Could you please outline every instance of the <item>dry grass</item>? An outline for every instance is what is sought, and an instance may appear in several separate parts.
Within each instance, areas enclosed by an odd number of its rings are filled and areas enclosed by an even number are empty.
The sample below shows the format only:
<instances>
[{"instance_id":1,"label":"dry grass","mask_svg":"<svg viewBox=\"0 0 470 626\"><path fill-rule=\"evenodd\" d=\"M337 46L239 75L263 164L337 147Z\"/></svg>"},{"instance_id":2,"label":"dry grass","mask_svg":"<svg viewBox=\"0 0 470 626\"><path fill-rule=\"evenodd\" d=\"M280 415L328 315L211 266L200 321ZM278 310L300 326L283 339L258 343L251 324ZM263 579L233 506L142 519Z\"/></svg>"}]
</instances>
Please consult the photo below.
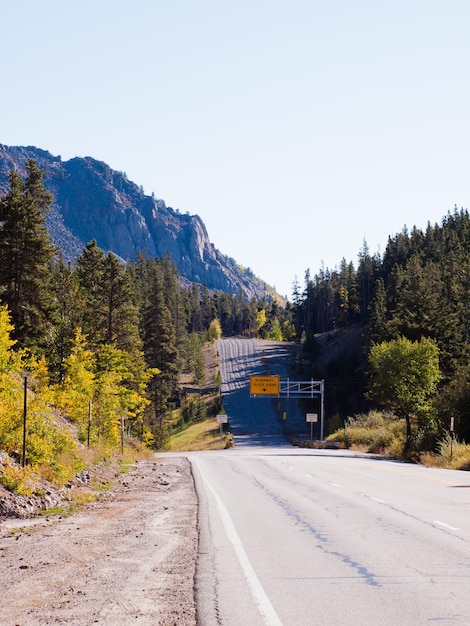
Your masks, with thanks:
<instances>
[{"instance_id":1,"label":"dry grass","mask_svg":"<svg viewBox=\"0 0 470 626\"><path fill-rule=\"evenodd\" d=\"M347 446L356 449L362 449L368 452L378 453L392 456L396 458L406 458L405 449L406 434L404 420L399 420L388 414L377 411L370 411L369 413L358 416L349 422L347 430ZM449 435L439 442L438 453L428 452L422 452L419 456L419 463L429 467L436 467L457 470L470 470L470 445L454 440ZM344 438L344 429L340 429L327 437L326 441L338 441L345 445Z\"/></svg>"},{"instance_id":2,"label":"dry grass","mask_svg":"<svg viewBox=\"0 0 470 626\"><path fill-rule=\"evenodd\" d=\"M219 425L214 418L208 418L198 422L184 424L181 419L181 408L174 412L171 420L173 431L169 438L167 449L175 452L186 451L213 450L225 449L228 442L228 436L224 434L221 442ZM217 387L217 380L219 373L218 353L213 343L207 343L203 350L205 365L205 383L202 389L202 397L207 409L208 415L212 415L218 410L217 403L220 398L220 392Z\"/></svg>"},{"instance_id":3,"label":"dry grass","mask_svg":"<svg viewBox=\"0 0 470 626\"><path fill-rule=\"evenodd\" d=\"M424 465L431 467L438 467L457 470L470 470L470 445L460 442L456 439L452 440L449 434L439 443L439 454L426 453L421 455L420 462Z\"/></svg>"},{"instance_id":4,"label":"dry grass","mask_svg":"<svg viewBox=\"0 0 470 626\"><path fill-rule=\"evenodd\" d=\"M399 457L403 456L406 438L406 429L404 420L399 420L389 414L377 411L371 411L366 414L361 414L349 420L346 434L348 447L362 448L371 453L388 454L395 457ZM327 437L326 441L339 441L344 443L344 429L340 429Z\"/></svg>"},{"instance_id":5,"label":"dry grass","mask_svg":"<svg viewBox=\"0 0 470 626\"><path fill-rule=\"evenodd\" d=\"M217 450L225 448L226 444L226 437L224 434L221 442L220 435L220 429L215 419L208 419L191 425L170 437L168 449L171 451L185 451L208 450Z\"/></svg>"}]
</instances>

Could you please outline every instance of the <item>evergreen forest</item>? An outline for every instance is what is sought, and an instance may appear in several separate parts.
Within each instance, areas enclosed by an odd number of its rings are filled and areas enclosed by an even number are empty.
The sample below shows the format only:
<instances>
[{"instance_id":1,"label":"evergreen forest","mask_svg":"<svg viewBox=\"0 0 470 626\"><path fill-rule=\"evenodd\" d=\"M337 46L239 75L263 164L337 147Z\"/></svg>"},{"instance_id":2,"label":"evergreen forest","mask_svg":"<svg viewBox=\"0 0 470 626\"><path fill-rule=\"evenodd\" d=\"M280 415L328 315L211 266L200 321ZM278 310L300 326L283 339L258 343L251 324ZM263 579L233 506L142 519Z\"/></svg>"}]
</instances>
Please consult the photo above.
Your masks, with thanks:
<instances>
[{"instance_id":1,"label":"evergreen forest","mask_svg":"<svg viewBox=\"0 0 470 626\"><path fill-rule=\"evenodd\" d=\"M191 377L195 385L204 385L203 345L221 335L258 336L279 340L293 340L296 333L287 310L274 298L246 301L242 293L211 292L203 285L183 283L170 257L151 259L140 255L135 262L123 262L111 252L105 253L93 240L87 244L73 267L64 261L59 250L52 245L45 223L53 198L43 185L43 172L31 158L26 165L27 176L24 181L14 170L9 175L10 190L0 198L0 450L17 459L21 456L22 442L23 388L26 382L28 401L28 443L25 464L34 469L51 468L56 480L66 481L79 462L72 436L60 421L66 419L84 445L109 450L121 447L123 437L159 448L164 446L168 435L168 417L185 401L178 383L181 373ZM204 416L204 409L194 401L183 407L183 415Z\"/></svg>"},{"instance_id":2,"label":"evergreen forest","mask_svg":"<svg viewBox=\"0 0 470 626\"><path fill-rule=\"evenodd\" d=\"M23 387L27 388L30 421L26 465L63 483L81 466L73 431L84 445L110 450L122 447L123 437L151 447L164 448L168 433L168 419L175 407L183 407L183 415L198 416L198 407L186 404L179 383L181 374L191 375L196 385L204 385L203 345L220 336L256 337L302 343L302 357L297 374L307 378L324 379L330 432L345 420L373 408L381 408L406 422L406 448L434 450L449 429L451 419L457 438L470 444L470 215L456 208L438 224L402 232L389 239L383 255L371 254L364 242L356 264L344 260L333 270L323 268L313 277L307 270L303 286L294 282L292 300L285 305L274 298L245 300L244 295L210 291L203 285L183 283L170 257L149 259L142 255L127 264L90 241L72 268L52 245L45 223L53 198L43 185L43 173L32 159L27 162L25 181L14 170L10 174L10 190L0 198L0 451L19 460L22 448ZM319 358L334 345L329 358Z\"/></svg>"},{"instance_id":3,"label":"evergreen forest","mask_svg":"<svg viewBox=\"0 0 470 626\"><path fill-rule=\"evenodd\" d=\"M325 378L329 407L342 420L372 408L381 408L407 421L407 448L435 450L452 428L452 437L470 443L470 217L468 211L456 207L442 219L441 224L428 225L424 231L414 228L410 232L406 227L397 235L389 238L383 255L371 254L365 241L358 255L357 267L343 259L336 270L323 269L313 277L307 271L303 290L296 282L293 292L293 317L298 340L304 342L304 352L310 359L313 377ZM326 333L330 340L336 336L343 336L342 351L322 368L315 367L319 346L318 337ZM424 360L426 367L421 369L420 360ZM428 375L432 378L426 388Z\"/></svg>"}]
</instances>

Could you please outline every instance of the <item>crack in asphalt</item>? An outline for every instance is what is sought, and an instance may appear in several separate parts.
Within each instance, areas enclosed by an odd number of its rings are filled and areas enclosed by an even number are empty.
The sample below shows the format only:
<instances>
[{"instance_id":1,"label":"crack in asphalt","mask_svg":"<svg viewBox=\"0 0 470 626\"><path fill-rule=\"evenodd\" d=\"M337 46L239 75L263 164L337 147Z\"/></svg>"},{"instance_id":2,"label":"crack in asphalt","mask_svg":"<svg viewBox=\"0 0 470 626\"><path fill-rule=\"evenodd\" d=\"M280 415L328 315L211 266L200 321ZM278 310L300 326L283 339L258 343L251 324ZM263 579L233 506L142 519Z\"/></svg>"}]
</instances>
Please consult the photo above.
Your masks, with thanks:
<instances>
[{"instance_id":1,"label":"crack in asphalt","mask_svg":"<svg viewBox=\"0 0 470 626\"><path fill-rule=\"evenodd\" d=\"M318 542L316 547L321 550L324 554L340 559L346 565L354 569L359 576L364 580L367 585L374 587L382 587L383 585L378 581L377 576L366 567L354 560L349 556L333 550L329 550L327 546L330 542L327 536L309 522L304 519L300 513L292 509L289 503L264 485L254 476L254 483L278 506L286 513L289 518L293 519L297 526L313 535Z\"/></svg>"}]
</instances>

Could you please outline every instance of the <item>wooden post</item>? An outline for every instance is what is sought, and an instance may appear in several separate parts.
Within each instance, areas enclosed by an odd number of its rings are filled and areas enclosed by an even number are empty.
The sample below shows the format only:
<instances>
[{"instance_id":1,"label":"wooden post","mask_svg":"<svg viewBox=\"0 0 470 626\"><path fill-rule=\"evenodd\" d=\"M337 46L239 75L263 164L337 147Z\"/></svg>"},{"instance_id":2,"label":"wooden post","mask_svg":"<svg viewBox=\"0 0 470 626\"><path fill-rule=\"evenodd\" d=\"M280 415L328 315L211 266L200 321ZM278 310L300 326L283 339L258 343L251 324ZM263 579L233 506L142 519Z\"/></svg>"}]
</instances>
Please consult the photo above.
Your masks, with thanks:
<instances>
[{"instance_id":1,"label":"wooden post","mask_svg":"<svg viewBox=\"0 0 470 626\"><path fill-rule=\"evenodd\" d=\"M453 459L453 451L454 431L454 417L451 417L450 428L450 435L451 439L450 446L451 444L450 451L450 456L451 462Z\"/></svg>"},{"instance_id":2,"label":"wooden post","mask_svg":"<svg viewBox=\"0 0 470 626\"><path fill-rule=\"evenodd\" d=\"M124 450L124 416L122 413L121 418L121 453L123 456Z\"/></svg>"},{"instance_id":3,"label":"wooden post","mask_svg":"<svg viewBox=\"0 0 470 626\"><path fill-rule=\"evenodd\" d=\"M89 449L90 445L90 436L91 426L92 406L92 401L90 398L89 402L88 413L87 435L87 446Z\"/></svg>"},{"instance_id":4,"label":"wooden post","mask_svg":"<svg viewBox=\"0 0 470 626\"><path fill-rule=\"evenodd\" d=\"M27 434L26 436L27 430L27 378L25 375L24 382L24 396L23 419L23 437L22 460L22 467L24 468L26 465L26 442Z\"/></svg>"}]
</instances>

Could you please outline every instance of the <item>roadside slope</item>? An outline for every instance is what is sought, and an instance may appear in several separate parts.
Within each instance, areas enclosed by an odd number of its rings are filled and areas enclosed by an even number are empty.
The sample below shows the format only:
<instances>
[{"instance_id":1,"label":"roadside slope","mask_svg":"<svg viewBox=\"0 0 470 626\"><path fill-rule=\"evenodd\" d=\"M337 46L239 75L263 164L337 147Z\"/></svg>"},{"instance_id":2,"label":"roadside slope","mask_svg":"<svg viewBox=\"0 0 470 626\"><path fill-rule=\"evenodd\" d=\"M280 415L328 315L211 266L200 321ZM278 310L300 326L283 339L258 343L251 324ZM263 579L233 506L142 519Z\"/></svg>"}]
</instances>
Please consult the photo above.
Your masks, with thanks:
<instances>
[{"instance_id":1,"label":"roadside slope","mask_svg":"<svg viewBox=\"0 0 470 626\"><path fill-rule=\"evenodd\" d=\"M70 517L43 521L33 526L25 526L25 520L8 520L0 523L0 578L8 587L0 600L0 610L3 626L28 626L64 624L80 626L97 623L101 626L127 626L131 623L141 626L195 625L195 614L193 588L197 550L197 501L189 462L185 457L170 456L141 461L131 473L122 477L120 486L101 500L88 506L78 514Z\"/></svg>"}]
</instances>

